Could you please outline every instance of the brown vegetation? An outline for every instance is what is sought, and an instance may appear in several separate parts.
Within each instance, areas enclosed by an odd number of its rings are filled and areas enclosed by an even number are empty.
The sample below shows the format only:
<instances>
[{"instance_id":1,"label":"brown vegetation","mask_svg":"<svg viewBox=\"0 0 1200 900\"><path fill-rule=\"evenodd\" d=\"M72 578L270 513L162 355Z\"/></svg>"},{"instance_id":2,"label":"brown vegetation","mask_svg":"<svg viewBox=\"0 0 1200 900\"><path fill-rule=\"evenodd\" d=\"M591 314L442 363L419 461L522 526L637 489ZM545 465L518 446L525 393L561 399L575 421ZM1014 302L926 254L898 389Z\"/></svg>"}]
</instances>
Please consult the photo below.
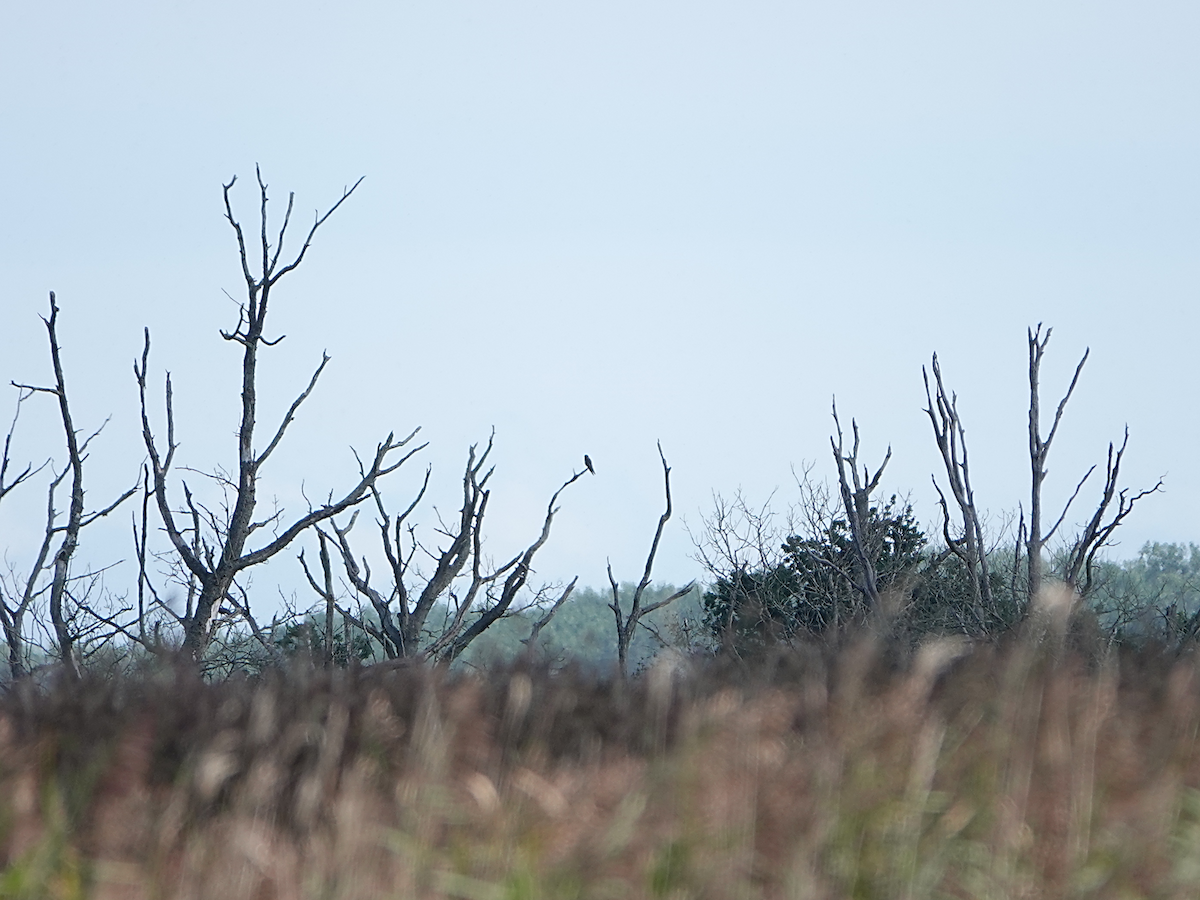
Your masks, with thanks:
<instances>
[{"instance_id":1,"label":"brown vegetation","mask_svg":"<svg viewBox=\"0 0 1200 900\"><path fill-rule=\"evenodd\" d=\"M627 683L518 666L489 676L454 676L417 663L348 671L307 670L206 684L187 667L119 680L40 688L23 681L0 704L0 896L222 898L931 897L1191 896L1200 877L1200 764L1194 746L1200 719L1200 673L1194 660L1142 650L1098 659L1068 645L1050 615L1019 639L974 646L942 640L910 653L865 637L789 650L750 669L667 661Z\"/></svg>"}]
</instances>

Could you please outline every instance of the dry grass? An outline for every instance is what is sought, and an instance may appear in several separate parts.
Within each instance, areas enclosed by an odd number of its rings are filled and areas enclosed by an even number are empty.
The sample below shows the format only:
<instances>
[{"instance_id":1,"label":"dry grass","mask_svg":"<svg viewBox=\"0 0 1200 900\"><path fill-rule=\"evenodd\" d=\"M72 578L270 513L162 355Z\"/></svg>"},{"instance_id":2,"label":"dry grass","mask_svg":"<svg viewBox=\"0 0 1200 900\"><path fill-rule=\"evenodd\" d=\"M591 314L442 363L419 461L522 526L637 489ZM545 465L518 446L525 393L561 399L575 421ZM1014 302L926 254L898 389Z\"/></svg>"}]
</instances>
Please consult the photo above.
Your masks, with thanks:
<instances>
[{"instance_id":1,"label":"dry grass","mask_svg":"<svg viewBox=\"0 0 1200 900\"><path fill-rule=\"evenodd\" d=\"M571 672L555 675L517 668L489 677L450 677L422 668L319 672L207 685L181 672L46 692L25 686L0 702L0 896L128 898L512 898L666 898L1195 897L1200 891L1200 770L1195 749L1200 713L1200 674L1194 661L1133 652L1098 662L1050 637L969 648L943 641L908 656L866 640L781 654L761 667L684 673L667 663L625 688Z\"/></svg>"}]
</instances>

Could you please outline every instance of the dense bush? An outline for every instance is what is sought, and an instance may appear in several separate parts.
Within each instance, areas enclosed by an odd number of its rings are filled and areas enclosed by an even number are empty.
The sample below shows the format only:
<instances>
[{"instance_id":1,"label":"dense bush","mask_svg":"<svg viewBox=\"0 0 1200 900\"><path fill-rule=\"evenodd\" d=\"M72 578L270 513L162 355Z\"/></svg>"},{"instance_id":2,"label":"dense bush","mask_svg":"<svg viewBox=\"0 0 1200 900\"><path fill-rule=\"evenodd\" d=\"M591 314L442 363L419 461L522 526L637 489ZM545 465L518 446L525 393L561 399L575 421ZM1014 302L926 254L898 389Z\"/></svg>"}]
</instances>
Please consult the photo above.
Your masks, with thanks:
<instances>
[{"instance_id":1,"label":"dense bush","mask_svg":"<svg viewBox=\"0 0 1200 900\"><path fill-rule=\"evenodd\" d=\"M863 623L874 611L895 617L897 627L916 633L963 632L964 608L970 593L961 561L949 554L936 551L916 521L911 506L892 496L886 503L870 507L865 540L874 559L880 588L895 609L871 611L861 588L863 573L845 517L832 518L817 534L787 536L783 542L778 563L769 567L741 567L720 576L704 596L704 625L718 644L740 654L760 652L775 642L790 642L803 635L818 635ZM1015 615L975 624L971 632L996 632L1016 621ZM1000 576L992 575L998 591L1003 589Z\"/></svg>"}]
</instances>

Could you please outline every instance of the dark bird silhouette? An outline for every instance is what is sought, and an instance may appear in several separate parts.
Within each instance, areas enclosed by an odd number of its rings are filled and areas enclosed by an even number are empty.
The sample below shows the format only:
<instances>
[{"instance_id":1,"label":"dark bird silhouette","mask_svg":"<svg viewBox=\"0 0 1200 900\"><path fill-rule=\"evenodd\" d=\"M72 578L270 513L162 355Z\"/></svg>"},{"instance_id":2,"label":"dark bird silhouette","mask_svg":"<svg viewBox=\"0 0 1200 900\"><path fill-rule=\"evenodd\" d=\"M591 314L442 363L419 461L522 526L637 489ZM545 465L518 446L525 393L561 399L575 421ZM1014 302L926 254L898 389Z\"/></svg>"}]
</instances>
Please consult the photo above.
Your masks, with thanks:
<instances>
[{"instance_id":1,"label":"dark bird silhouette","mask_svg":"<svg viewBox=\"0 0 1200 900\"><path fill-rule=\"evenodd\" d=\"M595 470L592 461L589 456L585 454L584 457L584 463L587 469L591 474L595 475Z\"/></svg>"}]
</instances>

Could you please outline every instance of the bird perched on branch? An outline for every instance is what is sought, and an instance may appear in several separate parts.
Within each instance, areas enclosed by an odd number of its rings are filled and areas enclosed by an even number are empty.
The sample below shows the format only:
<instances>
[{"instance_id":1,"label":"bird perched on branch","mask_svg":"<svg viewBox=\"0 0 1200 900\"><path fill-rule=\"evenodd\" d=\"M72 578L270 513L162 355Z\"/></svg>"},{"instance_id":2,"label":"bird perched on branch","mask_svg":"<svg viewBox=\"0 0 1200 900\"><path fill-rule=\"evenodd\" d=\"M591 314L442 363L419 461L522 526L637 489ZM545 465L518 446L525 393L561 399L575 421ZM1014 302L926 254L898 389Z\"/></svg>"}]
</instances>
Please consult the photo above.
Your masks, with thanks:
<instances>
[{"instance_id":1,"label":"bird perched on branch","mask_svg":"<svg viewBox=\"0 0 1200 900\"><path fill-rule=\"evenodd\" d=\"M583 458L585 466L590 473L594 475L595 471L592 461L586 453Z\"/></svg>"}]
</instances>

